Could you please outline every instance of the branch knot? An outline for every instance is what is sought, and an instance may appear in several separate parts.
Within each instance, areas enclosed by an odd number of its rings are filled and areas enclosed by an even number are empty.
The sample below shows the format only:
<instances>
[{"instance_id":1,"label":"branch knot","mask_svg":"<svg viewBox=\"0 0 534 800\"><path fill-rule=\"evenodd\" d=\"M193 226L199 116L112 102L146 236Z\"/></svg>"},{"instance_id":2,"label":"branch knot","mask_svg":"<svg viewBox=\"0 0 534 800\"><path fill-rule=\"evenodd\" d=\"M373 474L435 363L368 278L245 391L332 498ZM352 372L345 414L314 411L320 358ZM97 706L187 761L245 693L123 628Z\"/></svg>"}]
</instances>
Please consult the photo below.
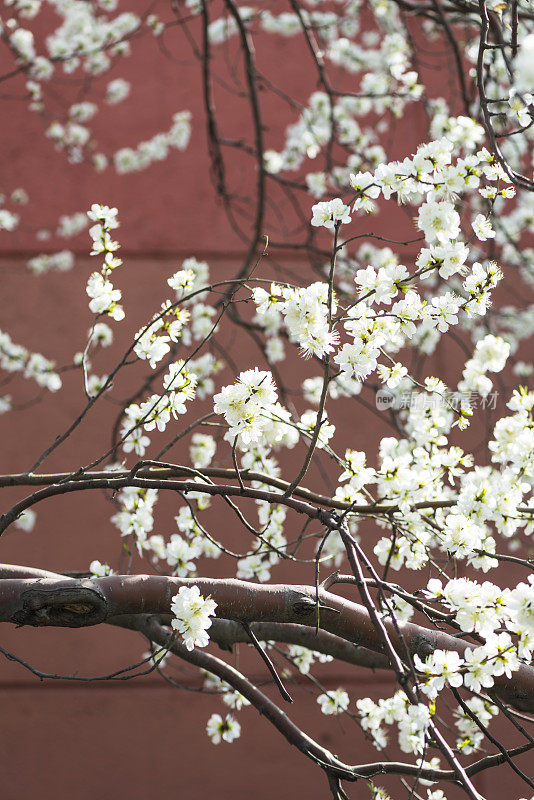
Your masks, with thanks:
<instances>
[{"instance_id":1,"label":"branch knot","mask_svg":"<svg viewBox=\"0 0 534 800\"><path fill-rule=\"evenodd\" d=\"M38 587L27 590L21 596L22 607L13 614L12 621L19 626L29 625L34 627L49 626L71 627L76 628L95 625L104 622L108 615L107 602L102 592L92 586L85 586L78 580L74 586L46 589Z\"/></svg>"}]
</instances>

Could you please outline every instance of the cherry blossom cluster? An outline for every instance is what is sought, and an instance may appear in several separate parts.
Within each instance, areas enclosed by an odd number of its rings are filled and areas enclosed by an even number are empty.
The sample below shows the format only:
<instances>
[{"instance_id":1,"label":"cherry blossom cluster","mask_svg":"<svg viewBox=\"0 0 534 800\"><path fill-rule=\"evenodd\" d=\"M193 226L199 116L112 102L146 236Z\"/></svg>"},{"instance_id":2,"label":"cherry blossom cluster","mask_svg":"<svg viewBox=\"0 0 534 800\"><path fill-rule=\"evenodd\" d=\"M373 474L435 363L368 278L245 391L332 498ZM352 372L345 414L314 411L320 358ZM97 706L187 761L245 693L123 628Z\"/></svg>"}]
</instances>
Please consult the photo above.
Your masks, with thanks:
<instances>
[{"instance_id":1,"label":"cherry blossom cluster","mask_svg":"<svg viewBox=\"0 0 534 800\"><path fill-rule=\"evenodd\" d=\"M338 715L347 710L350 701L348 693L343 689L339 688L319 695L317 701L321 708L321 712L326 715Z\"/></svg>"},{"instance_id":2,"label":"cherry blossom cluster","mask_svg":"<svg viewBox=\"0 0 534 800\"><path fill-rule=\"evenodd\" d=\"M306 675L310 673L310 669L315 662L326 663L334 659L330 656L317 651L313 651L308 648L298 645L289 645L287 652L287 656L298 669L300 673Z\"/></svg>"},{"instance_id":3,"label":"cherry blossom cluster","mask_svg":"<svg viewBox=\"0 0 534 800\"><path fill-rule=\"evenodd\" d=\"M283 506L266 503L259 500L256 504L258 512L260 545L253 554L240 559L237 563L237 577L246 580L256 579L260 582L268 582L271 577L271 568L279 563L286 550L287 542L284 532L284 525L286 518L287 509Z\"/></svg>"},{"instance_id":4,"label":"cherry blossom cluster","mask_svg":"<svg viewBox=\"0 0 534 800\"><path fill-rule=\"evenodd\" d=\"M167 543L162 536L152 537L148 540L148 548L152 550L156 559L165 560L171 573L184 578L195 574L197 570L196 560L202 556L215 559L219 558L224 549L208 532L200 523L197 517L198 511L205 511L211 503L209 494L199 491L187 493L189 504L181 507L174 519L180 532L171 534Z\"/></svg>"},{"instance_id":5,"label":"cherry blossom cluster","mask_svg":"<svg viewBox=\"0 0 534 800\"><path fill-rule=\"evenodd\" d=\"M209 719L206 727L206 731L213 744L218 744L222 741L230 743L241 736L241 726L233 714L226 714L224 718L219 714L213 713ZM224 704L235 712L240 711L245 707L250 706L250 702L241 694L220 678L212 673L205 672L204 688L211 693L215 692L220 695Z\"/></svg>"},{"instance_id":6,"label":"cherry blossom cluster","mask_svg":"<svg viewBox=\"0 0 534 800\"><path fill-rule=\"evenodd\" d=\"M247 445L257 442L261 439L269 423L271 416L276 414L277 392L270 372L261 370L257 368L240 373L236 383L223 387L220 392L214 395L214 409L216 413L223 415L229 427L226 437L232 442L239 438L240 442L246 449Z\"/></svg>"},{"instance_id":7,"label":"cherry blossom cluster","mask_svg":"<svg viewBox=\"0 0 534 800\"><path fill-rule=\"evenodd\" d=\"M161 394L154 394L140 404L134 403L126 407L124 420L121 430L122 448L127 453L132 451L142 456L151 440L142 431L149 432L156 430L164 432L170 420L186 413L186 403L194 398L196 394L197 376L194 370L195 365L192 361L187 364L182 360L171 363L163 377L163 386ZM152 367L170 349L165 340L168 337L160 336L155 338L151 353L147 357L153 361ZM138 356L138 344L142 339L138 335L135 351Z\"/></svg>"},{"instance_id":8,"label":"cherry blossom cluster","mask_svg":"<svg viewBox=\"0 0 534 800\"><path fill-rule=\"evenodd\" d=\"M39 353L31 353L24 346L14 343L7 332L0 331L0 367L10 373L19 372L25 377L35 380L39 386L43 387L52 392L58 391L62 385L61 377L55 370L55 363ZM4 402L10 407L9 401L4 398Z\"/></svg>"},{"instance_id":9,"label":"cherry blossom cluster","mask_svg":"<svg viewBox=\"0 0 534 800\"><path fill-rule=\"evenodd\" d=\"M529 575L528 583L520 582L515 589L502 589L487 580L481 585L474 581L464 578L451 579L443 588L441 579L431 579L428 584L427 593L430 598L438 600L446 607L454 612L457 623L463 631L476 633L485 638L490 638L503 629L510 631L517 637L515 647L520 657L530 660L534 646L534 577ZM492 664L488 668L491 673Z\"/></svg>"},{"instance_id":10,"label":"cherry blossom cluster","mask_svg":"<svg viewBox=\"0 0 534 800\"><path fill-rule=\"evenodd\" d=\"M154 525L154 506L158 498L158 492L154 489L140 489L136 487L126 487L118 494L118 500L120 504L120 510L111 517L111 521L119 530L122 537L132 537L140 554L146 549L152 548L149 535Z\"/></svg>"},{"instance_id":11,"label":"cherry blossom cluster","mask_svg":"<svg viewBox=\"0 0 534 800\"><path fill-rule=\"evenodd\" d=\"M116 229L119 225L116 208L94 204L86 215L96 223L91 227L89 232L93 242L92 255L103 256L104 260L100 272L93 272L89 278L87 284L86 291L91 299L89 305L90 310L97 315L105 314L117 321L123 320L125 315L123 308L118 302L121 298L121 290L115 289L108 277L114 268L121 265L123 261L114 254L120 245L111 238L110 231Z\"/></svg>"},{"instance_id":12,"label":"cherry blossom cluster","mask_svg":"<svg viewBox=\"0 0 534 800\"><path fill-rule=\"evenodd\" d=\"M224 704L231 709L239 712L242 708L250 706L250 702L238 691L234 689L225 681L218 676L208 671L202 670L204 677L204 688L210 691L219 693Z\"/></svg>"},{"instance_id":13,"label":"cherry blossom cluster","mask_svg":"<svg viewBox=\"0 0 534 800\"><path fill-rule=\"evenodd\" d=\"M183 111L173 114L173 123L168 131L158 133L148 140L140 143L136 148L124 147L113 154L113 161L116 171L120 174L143 170L150 166L154 162L165 160L171 147L181 151L186 149L190 140L191 130L190 120L192 114L188 111Z\"/></svg>"},{"instance_id":14,"label":"cherry blossom cluster","mask_svg":"<svg viewBox=\"0 0 534 800\"><path fill-rule=\"evenodd\" d=\"M29 74L40 80L48 80L53 74L55 61L62 61L64 71L68 74L81 67L89 74L97 74L107 70L111 65L111 59L106 53L107 49L112 55L128 53L128 43L121 41L141 25L141 19L131 12L123 12L111 20L101 11L107 6L106 10L113 11L116 6L116 2L109 2L90 8L71 0L67 2L53 1L54 9L61 19L61 23L50 36L44 40L46 55L37 54L34 36L30 29L21 27L15 17L8 20L6 26L9 33L9 42L21 63L29 67ZM37 16L41 7L41 2L25 3L19 15L29 20Z\"/></svg>"},{"instance_id":15,"label":"cherry blossom cluster","mask_svg":"<svg viewBox=\"0 0 534 800\"><path fill-rule=\"evenodd\" d=\"M137 148L123 147L110 156L102 152L89 124L98 111L101 97L95 102L84 100L74 103L64 112L59 111L48 98L48 86L57 76L59 63L65 75L96 77L106 72L122 57L131 54L131 36L145 26L158 36L166 26L153 14L147 15L145 19L129 11L110 16L117 8L117 0L105 0L90 8L73 0L55 0L51 4L61 21L48 37L41 37L38 26L34 33L31 29L31 20L38 16L42 6L40 0L31 0L23 2L9 2L15 14L5 22L5 39L20 67L26 74L26 84L31 108L49 122L45 133L55 144L58 149L64 151L70 163L90 162L98 172L106 168L111 158L118 173L124 173L145 168L155 161L166 158L170 149L186 149L190 136L190 111L175 113L170 129L154 135L150 140L140 143ZM119 77L108 82L103 98L105 105L113 106L125 100L131 91L129 82ZM17 223L6 215L5 226ZM41 41L44 46L43 51L39 52Z\"/></svg>"},{"instance_id":16,"label":"cherry blossom cluster","mask_svg":"<svg viewBox=\"0 0 534 800\"><path fill-rule=\"evenodd\" d=\"M58 222L56 233L57 236L63 238L69 238L75 236L84 230L88 226L89 220L86 213L82 212L76 212L69 215L61 215Z\"/></svg>"},{"instance_id":17,"label":"cherry blossom cluster","mask_svg":"<svg viewBox=\"0 0 534 800\"><path fill-rule=\"evenodd\" d=\"M336 166L331 175L324 172L308 172L306 179L310 193L317 197L325 193L328 182L335 189L347 183L348 171L381 162L384 153L372 125L360 126L357 117L367 117L371 111L382 115L387 107L399 116L408 104L420 98L423 90L416 71L410 68L410 44L402 31L397 5L386 1L387 11L385 15L379 12L380 26L385 35L378 41L370 36L371 47L363 47L353 40L359 32L358 16L355 12L347 16L334 12L310 11L310 19L321 16L321 22L317 30L324 43L327 57L334 64L342 67L351 74L360 74L360 94L334 100L325 92L314 92L296 123L287 127L285 148L281 151L269 150L265 153L265 169L275 174L283 170L297 171L306 159L314 160L332 137L334 123L341 143L349 152L346 168ZM285 13L276 17L265 11L261 18L264 29L287 36L297 34L302 28L302 22L293 14Z\"/></svg>"},{"instance_id":18,"label":"cherry blossom cluster","mask_svg":"<svg viewBox=\"0 0 534 800\"><path fill-rule=\"evenodd\" d=\"M433 271L447 280L466 273L469 248L460 239L460 217L451 200L466 192L485 192L491 181L507 180L502 170L484 149L452 164L453 143L447 136L420 147L412 159L380 165L376 171L351 175L351 186L357 193L353 211L370 210L365 203L382 195L388 200L394 192L398 202L420 205L417 223L427 242L416 261L419 271L413 274L395 259L377 269L372 266L356 269L354 279L360 300L349 306L345 316L344 328L355 341L344 343L333 359L347 379L362 383L377 367L381 379L391 388L396 388L407 374L406 367L386 356L390 363L377 364L381 353L398 351L408 341L425 343L458 323L463 312L466 320L485 313L490 301L490 293L502 276L500 269L491 262L483 265L475 261L461 284L453 282L453 289L437 294L416 292L415 281L419 278L428 278ZM334 351L341 336L331 321L337 306L335 298L329 295L328 285L319 283L302 290L272 284L270 292L256 287L253 292L258 318L270 341L275 341L279 351L280 331L284 323L290 341L297 341L306 353L321 357ZM314 204L312 224L332 229L350 221L349 207L337 199ZM478 214L473 220L473 228L479 240L484 241L495 234L486 217ZM381 309L380 305L391 306L391 310ZM400 300L395 300L400 292L404 295Z\"/></svg>"},{"instance_id":19,"label":"cherry blossom cluster","mask_svg":"<svg viewBox=\"0 0 534 800\"><path fill-rule=\"evenodd\" d=\"M0 208L0 231L12 231L16 229L19 223L19 215L4 208Z\"/></svg>"},{"instance_id":20,"label":"cherry blossom cluster","mask_svg":"<svg viewBox=\"0 0 534 800\"><path fill-rule=\"evenodd\" d=\"M172 627L180 633L187 649L191 650L195 647L205 647L209 642L208 630L212 624L210 617L215 615L216 603L210 598L204 598L200 593L198 586L182 586L179 591L171 600L171 609L173 616Z\"/></svg>"},{"instance_id":21,"label":"cherry blossom cluster","mask_svg":"<svg viewBox=\"0 0 534 800\"><path fill-rule=\"evenodd\" d=\"M42 274L52 270L63 272L71 270L74 265L74 254L68 250L63 250L58 252L49 254L42 254L31 258L28 262L28 268L35 274Z\"/></svg>"},{"instance_id":22,"label":"cherry blossom cluster","mask_svg":"<svg viewBox=\"0 0 534 800\"><path fill-rule=\"evenodd\" d=\"M328 315L336 311L336 301L332 299L329 306L327 283L317 282L303 288L285 287L272 283L269 292L259 286L253 289L253 297L262 326L271 334L279 331L283 323L286 327L289 339L300 346L305 356L313 355L321 357L332 352L339 339L336 331L329 330Z\"/></svg>"},{"instance_id":23,"label":"cherry blossom cluster","mask_svg":"<svg viewBox=\"0 0 534 800\"><path fill-rule=\"evenodd\" d=\"M432 714L430 708L423 703L411 704L405 693L400 689L390 698L379 700L377 704L369 698L360 699L355 702L364 730L368 732L378 750L382 750L387 745L387 733L383 725L398 725L398 742L402 751L420 756L425 752L426 735Z\"/></svg>"}]
</instances>

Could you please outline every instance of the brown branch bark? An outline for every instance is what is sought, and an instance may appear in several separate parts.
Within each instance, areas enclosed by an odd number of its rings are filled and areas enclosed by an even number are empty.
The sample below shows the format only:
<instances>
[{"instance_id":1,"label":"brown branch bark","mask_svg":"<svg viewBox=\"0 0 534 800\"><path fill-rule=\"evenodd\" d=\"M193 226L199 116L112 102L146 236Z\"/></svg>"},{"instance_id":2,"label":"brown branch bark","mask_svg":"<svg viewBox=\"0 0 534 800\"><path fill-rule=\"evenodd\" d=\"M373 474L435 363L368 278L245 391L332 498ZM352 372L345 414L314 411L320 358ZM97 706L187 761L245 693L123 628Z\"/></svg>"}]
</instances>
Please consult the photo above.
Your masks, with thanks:
<instances>
[{"instance_id":1,"label":"brown branch bark","mask_svg":"<svg viewBox=\"0 0 534 800\"><path fill-rule=\"evenodd\" d=\"M89 488L89 481L117 480L126 481L132 474L133 470L117 471L102 470L104 471L90 471L77 474L72 472L44 474L23 473L0 475L0 487L29 486L55 487L52 494ZM308 489L304 487L296 487L291 494L320 505L339 510L349 510L355 513L391 513L399 511L399 504L385 501L360 505L351 504ZM175 479L191 475L192 471L190 467L179 465L170 467L148 467L134 468L134 473L137 478L160 480ZM257 481L287 491L290 485L287 481L266 475L262 473L245 469L239 471L242 481ZM210 478L221 478L232 479L236 478L235 469L227 468L208 467L202 469L202 474ZM435 509L452 507L457 500L448 499L440 501L424 501L414 504L415 509ZM79 486L71 486L75 481ZM174 488L170 485L162 488ZM100 483L95 488L102 488Z\"/></svg>"},{"instance_id":2,"label":"brown branch bark","mask_svg":"<svg viewBox=\"0 0 534 800\"><path fill-rule=\"evenodd\" d=\"M5 578L0 581L0 621L21 625L79 627L107 622L121 615L153 614L168 625L171 619L169 611L172 597L183 586L197 585L203 596L210 596L217 602L217 617L249 623L265 622L314 626L316 622L316 588L304 585L264 585L231 579L189 578L137 575L86 579L33 579ZM320 589L321 628L328 633L377 653L383 654L383 640L364 606ZM408 622L393 623L385 617L383 623L393 647L402 659L406 649L424 659L435 649L457 651L461 657L470 644L440 630L433 630ZM523 666L509 680L504 676L497 677L492 693L518 710L534 712L534 667ZM0 575L10 574L8 567L6 573L0 569Z\"/></svg>"}]
</instances>

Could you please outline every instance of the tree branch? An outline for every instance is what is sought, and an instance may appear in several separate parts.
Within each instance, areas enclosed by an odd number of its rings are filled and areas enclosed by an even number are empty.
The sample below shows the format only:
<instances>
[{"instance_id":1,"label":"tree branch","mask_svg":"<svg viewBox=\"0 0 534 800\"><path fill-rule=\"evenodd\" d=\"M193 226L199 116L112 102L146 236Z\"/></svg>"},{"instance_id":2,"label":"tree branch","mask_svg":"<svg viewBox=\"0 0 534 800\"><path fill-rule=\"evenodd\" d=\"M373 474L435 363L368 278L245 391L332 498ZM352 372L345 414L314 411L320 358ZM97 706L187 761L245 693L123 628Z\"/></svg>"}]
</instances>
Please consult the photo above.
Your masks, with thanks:
<instances>
[{"instance_id":1,"label":"tree branch","mask_svg":"<svg viewBox=\"0 0 534 800\"><path fill-rule=\"evenodd\" d=\"M97 624L125 614L154 614L169 625L171 600L181 586L198 586L203 597L211 596L217 604L217 616L242 623L267 622L302 624L312 627L316 621L316 590L314 586L283 584L262 585L233 579L185 578L146 575L124 576L114 575L95 579L25 579L11 578L0 580L0 621L21 625L79 627ZM383 655L383 641L365 607L320 589L319 598L322 607L321 627L329 633ZM440 630L431 630L410 622L396 622L384 617L383 625L394 648L401 658L405 656L405 648L424 659L436 649L455 651L462 657L470 644ZM509 679L504 676L497 677L491 692L520 711L534 712L534 668L524 665Z\"/></svg>"}]
</instances>

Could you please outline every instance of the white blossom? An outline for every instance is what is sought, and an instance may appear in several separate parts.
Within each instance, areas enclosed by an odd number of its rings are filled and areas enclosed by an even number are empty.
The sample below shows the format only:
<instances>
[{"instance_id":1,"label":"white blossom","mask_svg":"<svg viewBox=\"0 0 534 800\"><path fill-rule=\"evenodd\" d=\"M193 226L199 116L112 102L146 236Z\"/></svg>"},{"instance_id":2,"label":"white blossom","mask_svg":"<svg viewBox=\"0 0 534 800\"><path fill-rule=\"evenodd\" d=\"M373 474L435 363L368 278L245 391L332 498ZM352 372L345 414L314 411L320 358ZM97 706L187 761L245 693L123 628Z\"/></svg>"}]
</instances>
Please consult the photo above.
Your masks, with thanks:
<instances>
[{"instance_id":1,"label":"white blossom","mask_svg":"<svg viewBox=\"0 0 534 800\"><path fill-rule=\"evenodd\" d=\"M349 703L349 695L344 689L336 689L320 695L317 700L321 708L321 712L326 715L337 715L342 713L347 710Z\"/></svg>"},{"instance_id":2,"label":"white blossom","mask_svg":"<svg viewBox=\"0 0 534 800\"><path fill-rule=\"evenodd\" d=\"M196 647L205 647L209 642L209 636L207 632L212 623L210 617L215 615L216 603L210 598L205 599L200 593L198 586L182 586L177 594L171 598L171 610L173 614L172 627L182 635L186 648L191 651Z\"/></svg>"},{"instance_id":3,"label":"white blossom","mask_svg":"<svg viewBox=\"0 0 534 800\"><path fill-rule=\"evenodd\" d=\"M241 735L241 727L238 721L231 715L226 715L224 721L219 714L213 713L209 719L206 727L207 733L213 744L218 744L222 741L230 743Z\"/></svg>"}]
</instances>

